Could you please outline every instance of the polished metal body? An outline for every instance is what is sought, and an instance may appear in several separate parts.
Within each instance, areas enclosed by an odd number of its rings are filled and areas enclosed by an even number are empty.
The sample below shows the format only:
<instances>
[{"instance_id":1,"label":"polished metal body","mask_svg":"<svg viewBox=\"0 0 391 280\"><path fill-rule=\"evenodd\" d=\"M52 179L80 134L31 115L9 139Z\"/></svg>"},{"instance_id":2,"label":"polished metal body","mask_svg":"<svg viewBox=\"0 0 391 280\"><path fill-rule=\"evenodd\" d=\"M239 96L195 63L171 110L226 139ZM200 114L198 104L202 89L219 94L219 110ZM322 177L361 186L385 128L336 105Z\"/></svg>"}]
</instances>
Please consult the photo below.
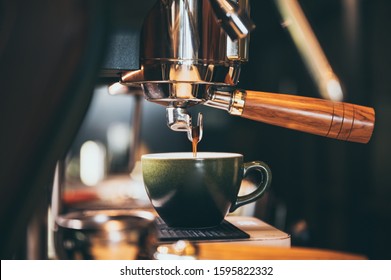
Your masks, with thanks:
<instances>
[{"instance_id":1,"label":"polished metal body","mask_svg":"<svg viewBox=\"0 0 391 280\"><path fill-rule=\"evenodd\" d=\"M143 88L145 99L167 106L167 123L170 128L176 131L184 131L191 135L188 139L192 140L191 133L192 128L191 119L186 109L191 106L205 102L208 97L208 89L211 85L234 86L238 83L241 65L248 60L249 33L255 26L248 17L249 1L245 0L234 1L222 0L161 0L156 3L144 22L141 41L142 42L140 58L141 66L140 70L129 72L122 75L121 84L128 86L139 86Z\"/></svg>"},{"instance_id":2,"label":"polished metal body","mask_svg":"<svg viewBox=\"0 0 391 280\"><path fill-rule=\"evenodd\" d=\"M209 0L173 0L171 1L159 1L152 10L144 22L142 37L141 60L143 75L143 80L122 80L127 83L140 83L143 87L145 95L148 100L165 104L172 104L179 107L187 107L204 101L207 86L211 84L236 85L240 74L240 64L248 60L248 39L240 39L233 42L221 27L214 13Z\"/></svg>"}]
</instances>

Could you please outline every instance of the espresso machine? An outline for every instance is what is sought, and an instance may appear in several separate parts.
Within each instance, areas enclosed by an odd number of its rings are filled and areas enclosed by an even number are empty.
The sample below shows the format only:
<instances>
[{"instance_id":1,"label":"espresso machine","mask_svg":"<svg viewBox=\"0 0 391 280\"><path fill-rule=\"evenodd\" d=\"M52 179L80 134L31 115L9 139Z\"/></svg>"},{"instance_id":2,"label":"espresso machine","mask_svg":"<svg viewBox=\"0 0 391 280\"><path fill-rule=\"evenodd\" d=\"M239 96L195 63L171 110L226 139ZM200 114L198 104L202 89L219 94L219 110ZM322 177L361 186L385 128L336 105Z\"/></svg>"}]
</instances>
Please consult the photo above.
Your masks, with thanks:
<instances>
[{"instance_id":1,"label":"espresso machine","mask_svg":"<svg viewBox=\"0 0 391 280\"><path fill-rule=\"evenodd\" d=\"M38 70L48 75L30 69L25 79L31 87L17 85L16 76L6 75L5 90L8 95L4 108L10 117L13 136L3 139L5 148L11 146L13 139L28 138L37 133L42 137L32 140L24 149L20 149L23 143L16 142L14 148L6 151L17 158L8 165L4 158L1 166L5 174L1 189L2 199L6 200L1 209L1 225L8 230L1 238L2 258L21 258L20 248L26 246L19 241L34 230L40 231L47 226L45 219L56 163L64 156L84 116L90 102L93 86L97 83L108 84L110 94L142 95L146 100L162 105L166 111L166 123L171 130L185 132L190 142L208 138L203 133L203 116L199 113L196 123L192 121L188 108L203 105L225 110L230 114L269 124L336 139L367 144L371 137L374 125L374 110L368 107L322 98L312 98L294 95L237 89L241 67L249 58L250 33L256 27L250 17L250 4L248 0L168 0L134 1L86 1L82 4L76 0L54 6L37 5L28 16L24 13L21 1L5 3L11 8L6 20L9 41L5 43L2 56L9 55L5 62L21 53L27 57L32 54L28 50L52 46L50 55L62 63L44 63ZM24 30L35 16L42 14L53 15L57 13L63 15L55 19L51 16L44 16L33 31L41 36L42 40L29 46L10 35ZM18 106L12 111L8 107L17 104L18 95L28 91L41 93L29 97L33 102L28 105ZM43 32L53 20L51 32L57 31L58 40L52 40L50 32ZM23 16L24 21L15 25L15 15ZM14 66L7 69L7 73L18 73L18 67ZM6 172L15 168L24 175L24 179L13 172ZM29 126L20 124L37 112L29 121ZM52 76L46 65L59 72ZM37 76L41 79L36 88L34 82ZM44 243L41 239L29 242L35 244ZM65 54L61 42L68 48ZM5 185L13 185L9 191ZM26 37L26 42L35 38Z\"/></svg>"},{"instance_id":2,"label":"espresso machine","mask_svg":"<svg viewBox=\"0 0 391 280\"><path fill-rule=\"evenodd\" d=\"M254 120L336 139L362 143L367 143L372 135L374 119L373 109L357 105L320 99L314 99L296 96L237 89L242 64L249 60L249 34L255 26L249 16L249 1L212 1L158 1L145 19L141 37L140 69L122 73L120 81L109 88L112 94L127 92L124 86L129 88L140 87L148 101L154 102L166 106L167 126L173 130L187 132L189 140L193 141L192 134L202 135L202 117L198 116L198 124L194 127L187 108L200 104L228 111L230 114ZM291 1L279 1L283 7L294 8ZM331 72L330 79L325 82L331 85L337 82ZM307 30L308 39L313 39ZM302 21L299 25L306 25ZM291 15L297 15L297 11Z\"/></svg>"}]
</instances>

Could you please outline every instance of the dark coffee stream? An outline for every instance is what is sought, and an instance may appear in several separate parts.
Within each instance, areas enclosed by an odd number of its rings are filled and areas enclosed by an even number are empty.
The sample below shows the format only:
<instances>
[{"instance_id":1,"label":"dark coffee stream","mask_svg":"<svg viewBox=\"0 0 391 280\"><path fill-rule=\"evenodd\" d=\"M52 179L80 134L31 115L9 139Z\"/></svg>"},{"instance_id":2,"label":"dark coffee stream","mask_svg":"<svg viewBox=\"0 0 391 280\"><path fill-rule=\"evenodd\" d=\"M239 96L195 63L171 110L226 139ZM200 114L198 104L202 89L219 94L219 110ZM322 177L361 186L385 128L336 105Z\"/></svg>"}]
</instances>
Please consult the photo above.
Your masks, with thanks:
<instances>
[{"instance_id":1,"label":"dark coffee stream","mask_svg":"<svg viewBox=\"0 0 391 280\"><path fill-rule=\"evenodd\" d=\"M197 147L199 140L199 128L198 126L196 127L192 127L192 147L193 157L196 158L197 156Z\"/></svg>"}]
</instances>

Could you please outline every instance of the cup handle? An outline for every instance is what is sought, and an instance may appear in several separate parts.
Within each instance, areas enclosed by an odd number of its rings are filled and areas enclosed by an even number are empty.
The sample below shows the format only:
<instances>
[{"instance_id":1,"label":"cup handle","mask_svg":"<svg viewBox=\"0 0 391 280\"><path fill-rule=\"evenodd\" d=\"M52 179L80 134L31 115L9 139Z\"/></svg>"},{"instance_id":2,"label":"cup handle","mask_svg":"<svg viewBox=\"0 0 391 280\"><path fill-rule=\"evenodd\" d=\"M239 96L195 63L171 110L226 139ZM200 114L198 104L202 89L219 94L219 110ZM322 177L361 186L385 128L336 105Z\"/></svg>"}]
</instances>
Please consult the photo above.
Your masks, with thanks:
<instances>
[{"instance_id":1,"label":"cup handle","mask_svg":"<svg viewBox=\"0 0 391 280\"><path fill-rule=\"evenodd\" d=\"M230 213L234 211L238 208L244 205L255 201L261 197L269 187L271 183L272 178L272 174L270 169L266 163L259 161L255 161L251 162L245 163L243 165L244 170L243 171L243 178L245 178L247 174L251 171L255 171L260 172L262 176L260 182L255 183L256 189L252 192L246 195L238 196L236 201L231 207L229 211Z\"/></svg>"}]
</instances>

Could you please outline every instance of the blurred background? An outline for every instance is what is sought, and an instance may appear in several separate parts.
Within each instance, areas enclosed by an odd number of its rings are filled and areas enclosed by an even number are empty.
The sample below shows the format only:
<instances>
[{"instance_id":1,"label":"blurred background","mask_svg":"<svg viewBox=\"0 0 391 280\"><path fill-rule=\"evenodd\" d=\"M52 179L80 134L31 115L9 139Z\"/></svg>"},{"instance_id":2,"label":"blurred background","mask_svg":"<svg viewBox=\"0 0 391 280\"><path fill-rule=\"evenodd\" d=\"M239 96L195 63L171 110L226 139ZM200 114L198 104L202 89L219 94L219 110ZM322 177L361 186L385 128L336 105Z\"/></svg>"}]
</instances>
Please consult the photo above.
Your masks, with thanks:
<instances>
[{"instance_id":1,"label":"blurred background","mask_svg":"<svg viewBox=\"0 0 391 280\"><path fill-rule=\"evenodd\" d=\"M391 259L391 253L391 145L391 131L390 127L391 113L391 17L391 2L379 0L301 0L300 3L331 65L343 85L345 102L374 107L376 114L374 134L368 144L349 143L293 131L231 116L226 112L201 106L192 107L193 116L200 111L204 113L204 136L198 147L198 151L215 151L243 153L245 161L262 160L269 165L273 173L271 192L256 205L255 216L292 235L292 245L332 249L363 254L372 259ZM283 27L281 17L274 1L251 1L251 16L257 27L251 35L249 62L243 67L239 87L244 89L292 94L320 98L318 90L287 30ZM107 146L114 146L107 133L108 129L115 132L119 139L128 139L132 131L132 113L136 102L133 96L109 96L105 86L100 85L95 88L91 104L83 123L69 150L68 159L72 162L72 156L78 156L81 147L86 141L92 140ZM191 144L183 133L175 133L166 126L165 107L142 100L141 152L191 151ZM117 157L117 166L126 166L130 143L113 143L125 157Z\"/></svg>"}]
</instances>

